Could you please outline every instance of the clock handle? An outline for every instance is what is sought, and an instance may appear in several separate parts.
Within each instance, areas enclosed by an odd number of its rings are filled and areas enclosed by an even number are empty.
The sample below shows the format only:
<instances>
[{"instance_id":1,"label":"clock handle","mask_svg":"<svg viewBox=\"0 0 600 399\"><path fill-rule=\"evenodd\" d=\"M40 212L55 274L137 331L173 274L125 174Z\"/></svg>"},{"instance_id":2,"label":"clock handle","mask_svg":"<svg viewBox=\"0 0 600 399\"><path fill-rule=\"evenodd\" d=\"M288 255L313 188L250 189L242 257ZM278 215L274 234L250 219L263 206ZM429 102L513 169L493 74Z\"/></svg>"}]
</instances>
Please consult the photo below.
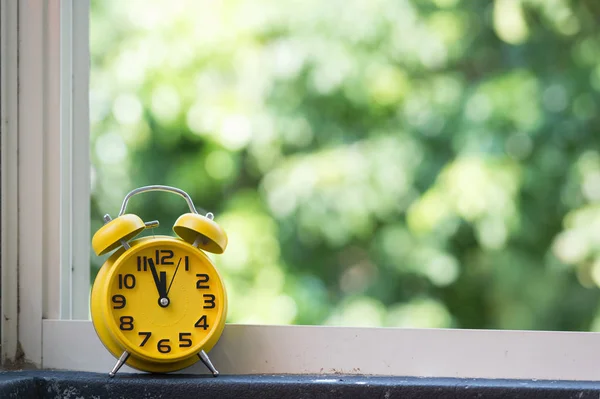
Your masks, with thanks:
<instances>
[{"instance_id":1,"label":"clock handle","mask_svg":"<svg viewBox=\"0 0 600 399\"><path fill-rule=\"evenodd\" d=\"M127 204L130 198L135 195L145 192L156 191L161 191L174 193L179 195L185 199L188 205L191 212L195 214L199 214L198 213L190 196L184 191L178 188L169 186L161 185L150 185L137 188L131 191L126 195L124 199L118 216L122 216L125 212Z\"/></svg>"}]
</instances>

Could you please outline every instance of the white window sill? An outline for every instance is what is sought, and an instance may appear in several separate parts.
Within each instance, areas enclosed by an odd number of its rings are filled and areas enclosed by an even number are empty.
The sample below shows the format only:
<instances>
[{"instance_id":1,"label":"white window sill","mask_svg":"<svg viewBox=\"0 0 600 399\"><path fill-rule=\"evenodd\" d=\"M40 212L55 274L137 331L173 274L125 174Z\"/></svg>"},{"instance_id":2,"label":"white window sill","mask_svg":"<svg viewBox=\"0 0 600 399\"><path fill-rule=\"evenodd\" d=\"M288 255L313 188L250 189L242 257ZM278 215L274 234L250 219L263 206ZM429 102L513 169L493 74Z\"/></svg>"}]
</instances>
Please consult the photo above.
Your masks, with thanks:
<instances>
[{"instance_id":1,"label":"white window sill","mask_svg":"<svg viewBox=\"0 0 600 399\"><path fill-rule=\"evenodd\" d=\"M572 332L418 329L329 327L311 326L269 326L228 324L217 346L209 354L213 363L222 374L352 374L413 377L566 380L600 380L600 369L596 366L600 355L600 334ZM115 359L105 349L96 335L91 321L43 320L43 367L49 369L74 370L107 373L115 363ZM205 367L199 363L181 372L188 374L207 374ZM124 373L137 371L124 366L120 372Z\"/></svg>"}]
</instances>

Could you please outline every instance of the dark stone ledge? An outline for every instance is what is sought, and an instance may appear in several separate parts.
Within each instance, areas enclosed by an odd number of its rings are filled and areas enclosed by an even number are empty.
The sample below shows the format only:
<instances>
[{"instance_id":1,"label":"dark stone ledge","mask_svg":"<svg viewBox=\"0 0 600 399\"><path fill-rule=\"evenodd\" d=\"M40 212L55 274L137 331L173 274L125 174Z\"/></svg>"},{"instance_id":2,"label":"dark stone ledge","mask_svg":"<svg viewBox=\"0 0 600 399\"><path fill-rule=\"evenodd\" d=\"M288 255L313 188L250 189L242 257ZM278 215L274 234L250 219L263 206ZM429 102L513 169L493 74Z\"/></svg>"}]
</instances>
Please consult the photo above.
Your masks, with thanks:
<instances>
[{"instance_id":1,"label":"dark stone ledge","mask_svg":"<svg viewBox=\"0 0 600 399\"><path fill-rule=\"evenodd\" d=\"M0 398L62 398L69 399L92 398L96 399L113 398L249 398L257 399L284 398L424 398L444 399L449 398L591 398L598 399L600 395L600 382L510 380L388 377L332 375L224 375L215 378L211 376L171 375L119 374L111 379L106 374L57 371L36 371L10 371L0 372Z\"/></svg>"}]
</instances>

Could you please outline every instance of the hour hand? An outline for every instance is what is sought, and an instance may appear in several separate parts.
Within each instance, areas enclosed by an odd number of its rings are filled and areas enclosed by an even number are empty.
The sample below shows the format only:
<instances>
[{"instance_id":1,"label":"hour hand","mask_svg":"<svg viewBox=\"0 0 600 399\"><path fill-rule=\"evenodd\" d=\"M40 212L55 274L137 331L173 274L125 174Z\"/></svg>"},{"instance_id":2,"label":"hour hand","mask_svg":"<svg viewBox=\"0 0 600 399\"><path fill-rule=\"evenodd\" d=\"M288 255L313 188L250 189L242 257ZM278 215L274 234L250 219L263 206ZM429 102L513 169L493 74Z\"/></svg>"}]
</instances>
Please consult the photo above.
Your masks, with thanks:
<instances>
[{"instance_id":1,"label":"hour hand","mask_svg":"<svg viewBox=\"0 0 600 399\"><path fill-rule=\"evenodd\" d=\"M160 272L159 283L158 287L159 289L159 295L163 298L168 298L167 285L167 278L165 270Z\"/></svg>"}]
</instances>

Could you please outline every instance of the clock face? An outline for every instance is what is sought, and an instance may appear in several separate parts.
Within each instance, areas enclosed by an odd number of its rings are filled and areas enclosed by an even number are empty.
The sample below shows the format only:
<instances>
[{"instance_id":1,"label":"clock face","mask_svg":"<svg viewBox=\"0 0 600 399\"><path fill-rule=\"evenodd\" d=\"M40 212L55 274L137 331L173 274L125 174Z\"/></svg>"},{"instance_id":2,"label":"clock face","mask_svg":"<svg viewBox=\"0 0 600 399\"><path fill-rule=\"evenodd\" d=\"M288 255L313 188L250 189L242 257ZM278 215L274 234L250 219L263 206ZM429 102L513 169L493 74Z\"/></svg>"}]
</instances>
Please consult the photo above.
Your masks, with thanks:
<instances>
[{"instance_id":1,"label":"clock face","mask_svg":"<svg viewBox=\"0 0 600 399\"><path fill-rule=\"evenodd\" d=\"M141 358L152 361L174 361L196 355L207 343L215 332L222 329L226 314L226 299L223 284L216 270L206 255L199 250L181 241L172 239L146 239L141 245L134 245L115 262L107 277L104 316L108 327L129 352Z\"/></svg>"}]
</instances>

